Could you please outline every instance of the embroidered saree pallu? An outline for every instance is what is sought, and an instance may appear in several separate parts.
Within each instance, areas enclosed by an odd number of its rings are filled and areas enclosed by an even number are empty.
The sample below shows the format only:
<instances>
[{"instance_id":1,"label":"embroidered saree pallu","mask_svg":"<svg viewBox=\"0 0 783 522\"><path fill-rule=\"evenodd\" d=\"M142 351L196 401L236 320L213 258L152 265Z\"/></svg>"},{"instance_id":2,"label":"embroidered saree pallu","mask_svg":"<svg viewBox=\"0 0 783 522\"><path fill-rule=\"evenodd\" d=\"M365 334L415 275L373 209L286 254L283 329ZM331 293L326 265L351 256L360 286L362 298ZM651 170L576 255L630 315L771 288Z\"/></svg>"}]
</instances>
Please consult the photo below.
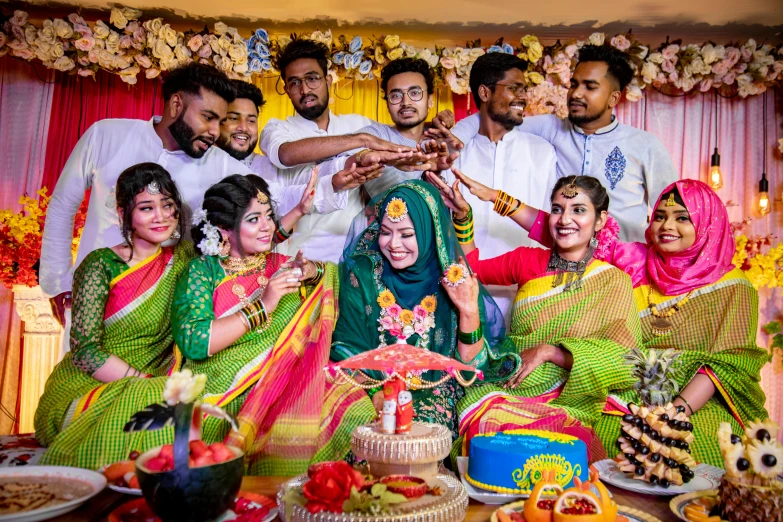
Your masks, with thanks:
<instances>
[{"instance_id":1,"label":"embroidered saree pallu","mask_svg":"<svg viewBox=\"0 0 783 522\"><path fill-rule=\"evenodd\" d=\"M36 438L48 448L40 463L94 468L127 458L131 450L143 451L163 442L170 434L157 432L141 435L123 434L122 428L132 414L151 403L160 401L166 375L178 368L181 359L174 348L170 325L170 306L177 278L194 254L191 243L183 243L174 248L164 248L149 258L131 267L109 248L92 251L77 270L74 277L73 325L71 332L71 350L55 368L48 380L35 415ZM104 365L111 355L118 357L134 368L161 379L124 378L110 383L102 383L91 376Z\"/></svg>"},{"instance_id":2,"label":"embroidered saree pallu","mask_svg":"<svg viewBox=\"0 0 783 522\"><path fill-rule=\"evenodd\" d=\"M327 385L322 369L328 362L328 354L335 317L336 266L327 263L324 276L317 286L308 288L304 302L298 292L284 296L272 313L268 326L248 332L233 344L212 356L207 357L211 321L236 313L243 305L233 289L235 283L243 286L250 301L260 298L259 275L270 278L286 260L285 256L269 254L264 272L227 277L217 258L208 256L196 259L181 282L175 302L174 332L188 361L186 366L196 374L205 373L208 377L202 401L219 406L237 417L241 432L229 434L229 426L208 416L203 425L203 440L208 443L224 441L245 449L249 474L293 475L304 471L311 462L343 458L350 448L350 433L357 426L372 420L376 416L371 402L363 391Z\"/></svg>"},{"instance_id":3,"label":"embroidered saree pallu","mask_svg":"<svg viewBox=\"0 0 783 522\"><path fill-rule=\"evenodd\" d=\"M574 359L570 372L551 363L544 363L535 369L516 388L505 388L499 385L481 385L471 388L459 405L460 441L454 450L466 455L471 438L477 434L522 428L559 431L577 436L586 442L591 461L601 459L606 453L590 428L599 420L608 394L633 386L630 369L623 364L622 356L631 348L639 345L641 336L628 276L605 262L595 260L587 267L578 288L565 291L563 285L553 286L555 275L545 272L550 251L523 247L494 260L478 261L478 254L471 254L469 260L481 279L491 284L510 284L503 280L501 267L505 256L521 256L529 270L543 275L522 281L514 304L510 336L520 353L543 344L558 345L569 351ZM496 275L496 280L487 275L491 269Z\"/></svg>"},{"instance_id":4,"label":"embroidered saree pallu","mask_svg":"<svg viewBox=\"0 0 783 522\"><path fill-rule=\"evenodd\" d=\"M670 318L674 328L667 335L653 335L652 323L655 319L648 307L649 286L644 285L635 290L636 301L640 314L645 346L651 349L677 348L680 354L679 361L678 383L683 389L698 372L708 375L716 388L716 394L688 419L694 426L695 441L691 446L693 458L698 461L722 468L723 462L715 435L721 422L729 422L735 432L739 432L747 422L768 417L764 407L765 397L759 385L760 369L768 361L769 353L756 345L758 295L743 272L735 268L715 283L693 291L687 304ZM620 432L620 416L627 412L627 402L640 402L633 390L619 395L612 396L598 430L605 445L615 442ZM659 309L665 309L682 300L685 294L674 296L661 296L654 293L653 300Z\"/></svg>"}]
</instances>

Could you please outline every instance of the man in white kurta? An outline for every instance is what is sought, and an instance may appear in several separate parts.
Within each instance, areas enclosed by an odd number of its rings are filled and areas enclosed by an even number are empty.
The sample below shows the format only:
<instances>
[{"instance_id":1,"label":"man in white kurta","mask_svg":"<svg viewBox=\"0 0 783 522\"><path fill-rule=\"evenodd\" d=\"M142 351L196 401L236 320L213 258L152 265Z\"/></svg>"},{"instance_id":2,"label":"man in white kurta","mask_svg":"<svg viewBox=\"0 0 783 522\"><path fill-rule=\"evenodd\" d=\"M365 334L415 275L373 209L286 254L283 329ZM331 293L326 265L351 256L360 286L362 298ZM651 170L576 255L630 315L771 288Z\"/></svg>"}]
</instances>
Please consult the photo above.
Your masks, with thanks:
<instances>
[{"instance_id":1,"label":"man in white kurta","mask_svg":"<svg viewBox=\"0 0 783 522\"><path fill-rule=\"evenodd\" d=\"M506 192L514 197L539 208L549 209L550 193L556 179L556 155L553 147L543 139L531 134L513 130L521 124L524 107L524 74L526 62L514 56L500 53L491 53L481 57L474 63L470 78L471 89L479 111L480 128L478 133L466 143L455 163L455 167L480 183ZM516 223L495 213L491 204L483 202L463 189L463 195L472 206L474 217L474 237L482 259L492 258L511 251L518 247L536 245ZM488 290L497 303L509 325L512 303L517 291L516 287L487 286ZM449 183L454 181L449 174L444 176Z\"/></svg>"},{"instance_id":2,"label":"man in white kurta","mask_svg":"<svg viewBox=\"0 0 783 522\"><path fill-rule=\"evenodd\" d=\"M117 178L127 168L142 162L158 163L168 171L180 190L183 202L192 210L200 208L207 188L229 175L250 173L250 169L213 145L220 133L219 122L226 117L228 100L233 100L235 91L227 77L212 67L195 63L169 73L163 88L165 103L164 115L147 120L107 119L93 124L80 139L69 157L50 200L43 234L39 281L44 292L53 298L53 312L65 326L65 337L68 333L67 304L72 286L73 269L93 250L123 243L113 194ZM345 203L345 194L335 194L329 178L318 184L314 206L323 211L335 210ZM85 224L74 266L71 252L73 221L87 189L92 189ZM284 213L299 203L306 184L288 187L270 186L272 195Z\"/></svg>"},{"instance_id":3,"label":"man in white kurta","mask_svg":"<svg viewBox=\"0 0 783 522\"><path fill-rule=\"evenodd\" d=\"M363 147L378 150L394 150L398 148L371 135L355 133L374 122L358 114L334 115L328 107L331 78L326 71L330 52L322 43L301 39L292 41L277 57L277 66L296 114L283 120L269 119L261 134L260 148L277 171L276 182L284 186L306 183L314 166L346 151ZM301 249L307 258L335 262L339 261L352 220L363 208L360 189L348 191L346 205L342 210L326 215L311 215L303 217L296 226L293 235L284 243L278 246L278 251L291 255ZM257 167L267 169L262 159Z\"/></svg>"}]
</instances>

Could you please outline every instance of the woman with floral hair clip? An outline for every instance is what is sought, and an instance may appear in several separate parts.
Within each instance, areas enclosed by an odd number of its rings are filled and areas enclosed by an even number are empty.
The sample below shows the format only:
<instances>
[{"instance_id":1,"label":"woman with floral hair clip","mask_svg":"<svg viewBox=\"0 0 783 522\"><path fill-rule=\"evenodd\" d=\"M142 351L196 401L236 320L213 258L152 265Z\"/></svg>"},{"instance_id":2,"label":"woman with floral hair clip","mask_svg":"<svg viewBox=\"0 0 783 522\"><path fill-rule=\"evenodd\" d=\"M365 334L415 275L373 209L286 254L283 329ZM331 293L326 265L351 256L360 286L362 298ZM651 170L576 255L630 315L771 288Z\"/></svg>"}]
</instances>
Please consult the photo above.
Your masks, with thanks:
<instances>
[{"instance_id":1,"label":"woman with floral hair clip","mask_svg":"<svg viewBox=\"0 0 783 522\"><path fill-rule=\"evenodd\" d=\"M129 448L120 427L132 413L159 399L162 388L156 388L148 377L163 376L178 368L181 358L173 343L170 312L176 281L194 255L192 242L181 241L175 246L161 246L166 241L179 238L184 234L186 221L179 192L167 171L155 163L140 163L123 171L117 180L116 199L124 243L90 252L74 273L73 312L69 351L50 376L35 415L35 435L39 442L48 448L41 463L95 468L128 457ZM145 441L154 445L156 436L150 436Z\"/></svg>"},{"instance_id":2,"label":"woman with floral hair clip","mask_svg":"<svg viewBox=\"0 0 783 522\"><path fill-rule=\"evenodd\" d=\"M463 455L468 451L470 438L476 434L513 428L544 429L570 433L583 439L588 445L590 462L606 455L600 439L590 431L599 422L608 396L631 387L634 381L629 367L624 364L623 355L641 343L640 325L634 308L631 280L624 272L595 257L596 252L603 252L608 238L616 235L616 229L604 232L608 219L609 196L598 180L588 176L560 178L552 191L552 214L543 225L555 238L552 249L521 247L495 258L482 260L472 238L472 210L461 194L458 181L451 187L432 177L453 214L453 223L471 266L483 284L518 285L518 291L514 302L509 337L515 344L522 359L522 370L502 385L483 385L470 390L459 406ZM493 191L496 212L516 220L525 217L525 204L502 191ZM545 404L559 412L545 419L538 410ZM562 420L553 428L542 423L553 423L558 414ZM470 179L455 171L459 179Z\"/></svg>"},{"instance_id":3,"label":"woman with floral hair clip","mask_svg":"<svg viewBox=\"0 0 783 522\"><path fill-rule=\"evenodd\" d=\"M304 472L310 463L343 458L349 451L350 434L355 427L371 420L375 413L364 391L327 383L322 367L327 366L336 312L337 270L334 264L305 260L300 253L293 258L272 252L276 223L266 182L256 176L229 176L206 191L201 211L194 217L193 240L202 255L194 259L179 281L172 309L173 335L194 373L208 375L203 401L236 415L240 431L230 433L228 424L205 419L202 438L209 443L223 440L244 450L249 474L289 476ZM283 217L283 227L294 226Z\"/></svg>"}]
</instances>

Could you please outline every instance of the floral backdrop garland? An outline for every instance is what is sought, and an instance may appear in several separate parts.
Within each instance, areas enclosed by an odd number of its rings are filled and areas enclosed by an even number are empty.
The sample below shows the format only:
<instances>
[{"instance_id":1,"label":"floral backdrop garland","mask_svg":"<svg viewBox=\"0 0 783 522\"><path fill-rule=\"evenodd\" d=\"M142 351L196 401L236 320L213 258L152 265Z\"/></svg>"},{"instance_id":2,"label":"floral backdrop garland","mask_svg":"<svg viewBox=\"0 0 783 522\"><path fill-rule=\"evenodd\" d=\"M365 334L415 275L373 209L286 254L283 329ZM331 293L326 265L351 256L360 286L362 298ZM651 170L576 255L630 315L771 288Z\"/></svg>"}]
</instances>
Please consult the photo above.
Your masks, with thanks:
<instances>
[{"instance_id":1,"label":"floral backdrop garland","mask_svg":"<svg viewBox=\"0 0 783 522\"><path fill-rule=\"evenodd\" d=\"M317 40L331 48L332 65L330 73L336 79L370 80L377 77L381 68L390 61L404 57L417 57L427 61L438 79L457 94L468 94L470 70L476 59L489 51L515 54L529 61L528 82L528 110L531 114L554 113L564 118L567 113L565 98L570 78L577 61L579 48L586 44L607 44L628 53L637 74L625 92L627 100L638 101L646 87L660 88L667 86L687 92L697 89L704 92L727 85L741 97L759 94L783 80L783 46L759 45L752 39L740 44L719 45L709 42L702 45L684 44L679 40L665 43L654 49L639 42L631 32L610 37L602 33L593 33L585 40L575 40L544 47L536 36L526 34L516 46L501 40L487 47L476 41L457 48L417 48L401 41L395 34L365 40L361 37L333 36L330 30L297 37ZM26 12L18 10L8 19L0 18L0 56L7 54L27 61L38 60L47 67L93 77L99 68L120 75L123 81L133 85L142 71L147 78L154 78L164 71L193 60L214 65L232 77L249 80L252 76L274 73L275 56L292 39L288 37L270 38L265 29L257 29L249 39L244 39L237 30L221 22L215 24L213 30L178 32L161 18L141 21L142 10L114 7L107 21L99 20L90 25L75 12L64 19L48 19L34 25Z\"/></svg>"}]
</instances>

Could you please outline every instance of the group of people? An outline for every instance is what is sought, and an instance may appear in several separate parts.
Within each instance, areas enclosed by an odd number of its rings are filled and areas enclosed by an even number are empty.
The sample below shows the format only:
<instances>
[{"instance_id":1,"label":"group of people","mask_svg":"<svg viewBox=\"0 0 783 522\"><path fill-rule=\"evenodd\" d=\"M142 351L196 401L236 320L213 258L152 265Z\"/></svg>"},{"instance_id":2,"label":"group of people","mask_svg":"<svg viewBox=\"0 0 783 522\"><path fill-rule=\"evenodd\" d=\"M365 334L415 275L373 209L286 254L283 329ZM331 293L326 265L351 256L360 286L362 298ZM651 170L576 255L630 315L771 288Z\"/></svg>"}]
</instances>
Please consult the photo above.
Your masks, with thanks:
<instances>
[{"instance_id":1,"label":"group of people","mask_svg":"<svg viewBox=\"0 0 783 522\"><path fill-rule=\"evenodd\" d=\"M707 184L679 178L661 142L643 131L620 124L612 114L633 74L624 53L605 45L582 47L568 94L569 118L524 117L526 61L503 53L485 54L472 65L470 83L478 114L456 123L450 110L429 119L434 79L427 62L410 57L392 61L382 70L381 87L394 125L383 125L358 115L334 115L329 109L328 48L317 42L298 38L278 54L276 66L297 114L283 121L271 120L259 135L258 118L265 101L257 86L229 79L211 66L193 63L171 71L163 81L164 114L149 121L103 120L88 129L69 158L50 202L43 238L40 280L69 336L70 349L49 378L35 417L36 438L48 449L41 462L95 468L172 440L171 429L125 435L121 428L133 413L161 400L167 375L184 368L208 377L202 401L223 408L238 419L238 432L211 418L204 421L203 438L208 443L226 440L245 449L249 474L292 475L311 463L349 457L351 431L376 417L383 392L330 383L322 370L325 365L387 344L406 343L448 356L484 371L484 381L467 388L432 371L420 377L440 385L413 390L416 419L445 425L453 432L455 455L466 452L474 434L524 427L573 433L588 441L592 461L614 452L620 417L638 398L624 353L674 347L681 355L680 392L674 403L685 407L695 426L694 459L718 466L722 461L713 435L720 421L739 426L766 415L758 378L767 353L756 345L757 295L743 273L732 266L734 243L724 205ZM93 189L75 266L70 255L72 222L87 187Z\"/></svg>"}]
</instances>

